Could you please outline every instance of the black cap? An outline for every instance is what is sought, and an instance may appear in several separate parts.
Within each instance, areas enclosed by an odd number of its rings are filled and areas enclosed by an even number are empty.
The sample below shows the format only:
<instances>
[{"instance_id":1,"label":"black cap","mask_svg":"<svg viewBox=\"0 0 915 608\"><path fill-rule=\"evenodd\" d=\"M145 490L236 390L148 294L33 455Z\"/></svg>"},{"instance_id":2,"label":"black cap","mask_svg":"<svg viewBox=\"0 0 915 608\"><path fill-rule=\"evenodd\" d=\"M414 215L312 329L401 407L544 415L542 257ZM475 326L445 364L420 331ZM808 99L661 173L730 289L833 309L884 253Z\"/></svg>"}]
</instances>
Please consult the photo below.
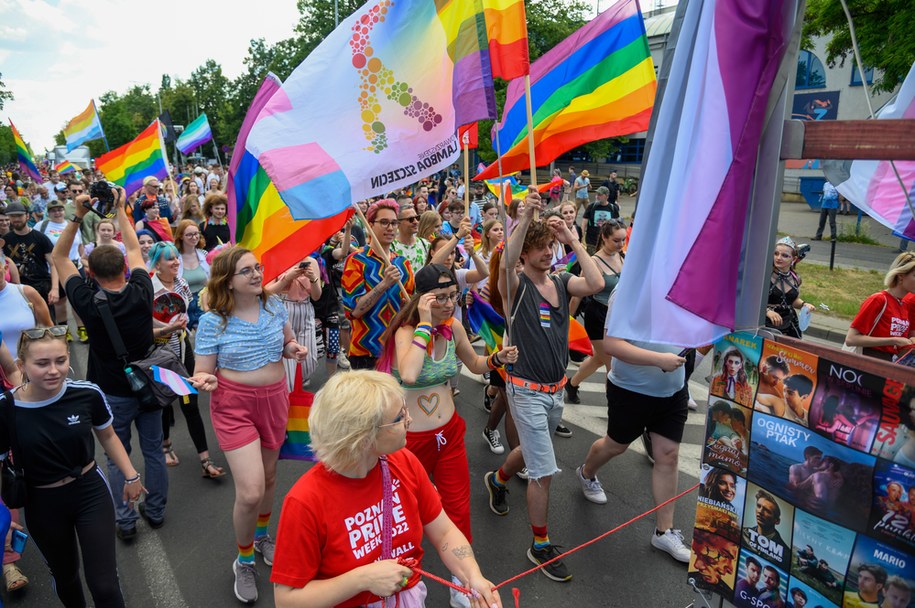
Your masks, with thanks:
<instances>
[{"instance_id":1,"label":"black cap","mask_svg":"<svg viewBox=\"0 0 915 608\"><path fill-rule=\"evenodd\" d=\"M439 264L429 264L420 269L415 275L415 289L417 293L426 293L438 288L451 286L455 284L453 276L446 266ZM450 278L450 283L442 283L439 278L446 274Z\"/></svg>"},{"instance_id":2,"label":"black cap","mask_svg":"<svg viewBox=\"0 0 915 608\"><path fill-rule=\"evenodd\" d=\"M11 201L7 206L5 212L7 215L12 214L26 214L27 210L23 204L17 201Z\"/></svg>"}]
</instances>

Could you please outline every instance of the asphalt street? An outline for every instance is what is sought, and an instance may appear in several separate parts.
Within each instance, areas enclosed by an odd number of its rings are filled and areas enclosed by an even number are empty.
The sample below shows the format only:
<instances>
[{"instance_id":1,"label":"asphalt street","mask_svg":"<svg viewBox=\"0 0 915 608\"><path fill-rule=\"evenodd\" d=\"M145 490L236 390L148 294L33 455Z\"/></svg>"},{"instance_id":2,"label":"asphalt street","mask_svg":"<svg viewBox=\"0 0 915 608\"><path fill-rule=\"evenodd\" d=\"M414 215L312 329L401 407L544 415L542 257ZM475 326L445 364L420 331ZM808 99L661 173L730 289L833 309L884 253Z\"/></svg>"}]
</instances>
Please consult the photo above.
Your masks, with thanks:
<instances>
[{"instance_id":1,"label":"asphalt street","mask_svg":"<svg viewBox=\"0 0 915 608\"><path fill-rule=\"evenodd\" d=\"M236 553L230 520L234 493L230 477L219 480L203 479L182 415L171 435L182 464L169 470L170 487L165 526L154 531L141 519L138 537L128 545L116 539L120 575L128 606L146 608L222 607L240 605L233 593L231 564ZM574 580L567 583L553 582L538 572L528 575L501 592L505 607L513 606L511 587L520 589L520 606L687 607L698 597L686 583L686 567L648 545L654 521L648 516L566 559ZM651 466L638 445L609 464L598 473L610 500L603 506L585 501L575 477L575 468L582 462L591 443L606 431L606 413L603 376L597 373L581 386L582 405L566 405L564 420L573 431L573 437L553 440L561 472L552 485L550 527L551 540L569 550L653 507L649 486ZM504 457L490 453L480 433L487 420L482 405L482 386L476 378L465 376L461 378L458 410L468 423L467 442L471 474L471 502L475 552L486 576L496 584L532 567L525 554L532 535L527 522L524 482L516 479L510 483L510 512L502 518L490 512L482 479L485 472L499 467ZM706 385L701 379L709 372L707 361L695 373L691 388L701 407L689 415L680 462L680 489L687 489L696 483L704 423ZM39 552L29 545L19 565L32 582L27 588L9 598L8 607L52 607L58 604ZM278 495L282 496L309 466L301 462L282 461L279 466ZM690 539L694 515L695 491L677 503L675 522ZM256 605L273 606L273 597L268 568L258 559L260 598ZM429 608L448 607L448 590L429 581ZM423 568L447 578L447 573L428 543ZM73 345L73 366L77 375L84 373L86 346ZM212 456L220 464L226 464L210 430L209 416L204 412ZM134 440L133 462L140 466L139 447ZM278 498L274 511L273 531L282 503ZM312 387L320 386L323 379L315 376Z\"/></svg>"}]
</instances>

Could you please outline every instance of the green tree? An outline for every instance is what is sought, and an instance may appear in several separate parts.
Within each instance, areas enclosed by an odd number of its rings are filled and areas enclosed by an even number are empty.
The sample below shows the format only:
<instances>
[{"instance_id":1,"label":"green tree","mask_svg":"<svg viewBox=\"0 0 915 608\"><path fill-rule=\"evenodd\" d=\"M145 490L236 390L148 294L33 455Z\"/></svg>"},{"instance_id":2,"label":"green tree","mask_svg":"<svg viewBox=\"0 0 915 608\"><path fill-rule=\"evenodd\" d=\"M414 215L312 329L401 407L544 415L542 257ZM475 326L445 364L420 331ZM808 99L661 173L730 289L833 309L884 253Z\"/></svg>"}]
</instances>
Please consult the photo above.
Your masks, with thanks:
<instances>
[{"instance_id":1,"label":"green tree","mask_svg":"<svg viewBox=\"0 0 915 608\"><path fill-rule=\"evenodd\" d=\"M854 22L859 47L865 67L876 68L874 87L875 91L892 91L905 77L915 61L915 39L912 35L912 24L915 20L915 5L909 0L846 0ZM810 47L810 38L816 36L828 37L827 47L827 62L831 67L837 64L842 65L846 59L854 62L850 33L845 15L839 0L808 0L804 28L804 46Z\"/></svg>"},{"instance_id":2,"label":"green tree","mask_svg":"<svg viewBox=\"0 0 915 608\"><path fill-rule=\"evenodd\" d=\"M222 66L209 58L204 64L193 71L188 82L194 92L199 112L205 112L212 130L214 138L219 146L235 140L235 133L228 133L222 129L221 115L226 111L228 99L230 80L222 73Z\"/></svg>"},{"instance_id":3,"label":"green tree","mask_svg":"<svg viewBox=\"0 0 915 608\"><path fill-rule=\"evenodd\" d=\"M2 110L6 101L13 101L14 97L13 93L7 90L5 83L0 79L0 110ZM0 78L2 78L2 73L0 73Z\"/></svg>"},{"instance_id":4,"label":"green tree","mask_svg":"<svg viewBox=\"0 0 915 608\"><path fill-rule=\"evenodd\" d=\"M17 154L11 127L7 125L0 125L0 165L5 165L11 163L16 162L17 158Z\"/></svg>"}]
</instances>

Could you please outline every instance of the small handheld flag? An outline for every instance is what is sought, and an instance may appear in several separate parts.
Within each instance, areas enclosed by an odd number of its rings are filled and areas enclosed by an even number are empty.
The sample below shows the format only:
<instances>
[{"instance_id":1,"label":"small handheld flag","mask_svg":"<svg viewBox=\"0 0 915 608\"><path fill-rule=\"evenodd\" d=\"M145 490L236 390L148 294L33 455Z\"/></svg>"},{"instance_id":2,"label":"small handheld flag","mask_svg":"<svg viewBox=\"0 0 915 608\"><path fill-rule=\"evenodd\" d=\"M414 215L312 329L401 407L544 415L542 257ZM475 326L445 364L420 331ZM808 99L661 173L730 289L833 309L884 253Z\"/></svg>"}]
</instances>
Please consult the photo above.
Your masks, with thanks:
<instances>
[{"instance_id":1,"label":"small handheld flag","mask_svg":"<svg viewBox=\"0 0 915 608\"><path fill-rule=\"evenodd\" d=\"M192 386L188 380L174 371L154 365L149 367L153 374L154 380L169 387L174 393L180 396L184 396L198 393L197 389Z\"/></svg>"}]
</instances>

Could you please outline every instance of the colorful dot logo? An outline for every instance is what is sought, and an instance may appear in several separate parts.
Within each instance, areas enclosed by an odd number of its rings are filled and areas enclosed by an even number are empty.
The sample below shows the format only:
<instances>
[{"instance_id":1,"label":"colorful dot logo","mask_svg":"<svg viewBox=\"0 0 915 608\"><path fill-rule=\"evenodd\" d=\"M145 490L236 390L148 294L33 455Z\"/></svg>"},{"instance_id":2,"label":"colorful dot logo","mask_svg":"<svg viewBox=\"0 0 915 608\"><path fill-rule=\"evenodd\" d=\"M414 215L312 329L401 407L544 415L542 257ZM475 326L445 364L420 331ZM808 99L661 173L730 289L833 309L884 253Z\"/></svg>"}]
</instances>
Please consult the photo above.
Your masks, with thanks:
<instances>
[{"instance_id":1,"label":"colorful dot logo","mask_svg":"<svg viewBox=\"0 0 915 608\"><path fill-rule=\"evenodd\" d=\"M405 115L418 121L425 131L430 131L443 120L443 116L435 111L434 107L418 98L407 83L395 81L394 73L376 56L370 43L369 36L375 25L383 21L394 0L381 0L359 19L352 29L353 34L350 43L352 54L352 65L360 72L359 99L364 136L369 143L365 149L378 154L388 147L385 123L380 118L382 111L379 94L402 107Z\"/></svg>"}]
</instances>

